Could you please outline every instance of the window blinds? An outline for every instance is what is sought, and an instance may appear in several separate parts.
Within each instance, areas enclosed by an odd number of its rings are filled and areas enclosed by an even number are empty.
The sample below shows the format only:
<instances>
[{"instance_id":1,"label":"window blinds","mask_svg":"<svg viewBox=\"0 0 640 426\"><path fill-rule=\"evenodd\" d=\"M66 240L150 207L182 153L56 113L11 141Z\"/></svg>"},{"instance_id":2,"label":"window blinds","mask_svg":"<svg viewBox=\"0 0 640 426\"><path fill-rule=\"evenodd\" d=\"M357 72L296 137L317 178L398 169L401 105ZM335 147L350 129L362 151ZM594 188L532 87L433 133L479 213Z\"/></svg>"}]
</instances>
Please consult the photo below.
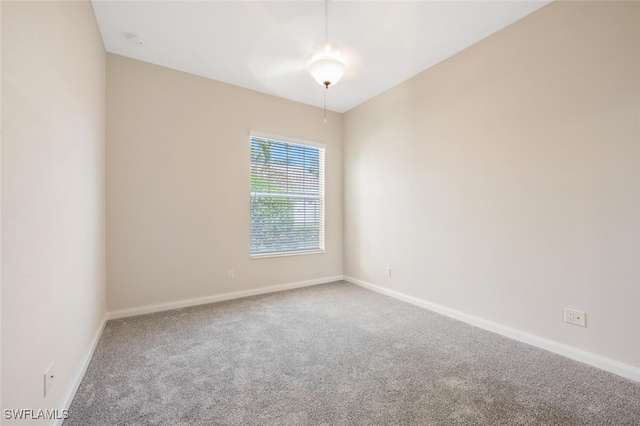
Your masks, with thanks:
<instances>
[{"instance_id":1,"label":"window blinds","mask_svg":"<svg viewBox=\"0 0 640 426\"><path fill-rule=\"evenodd\" d=\"M294 253L324 250L324 149L314 146L288 142L267 138L251 136L251 256Z\"/></svg>"}]
</instances>

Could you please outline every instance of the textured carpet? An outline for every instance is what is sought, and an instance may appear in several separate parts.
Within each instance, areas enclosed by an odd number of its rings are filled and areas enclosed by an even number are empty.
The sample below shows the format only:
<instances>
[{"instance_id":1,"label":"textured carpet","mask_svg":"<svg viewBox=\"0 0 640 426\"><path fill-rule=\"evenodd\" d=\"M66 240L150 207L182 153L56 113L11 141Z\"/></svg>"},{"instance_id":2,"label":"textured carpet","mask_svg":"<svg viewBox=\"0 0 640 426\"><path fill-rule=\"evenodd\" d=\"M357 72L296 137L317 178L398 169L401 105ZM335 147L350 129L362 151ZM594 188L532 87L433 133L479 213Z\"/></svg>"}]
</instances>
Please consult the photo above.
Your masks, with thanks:
<instances>
[{"instance_id":1,"label":"textured carpet","mask_svg":"<svg viewBox=\"0 0 640 426\"><path fill-rule=\"evenodd\" d=\"M344 282L341 282L117 320L108 322L64 425L444 425L452 424L485 425L640 425L640 384Z\"/></svg>"}]
</instances>

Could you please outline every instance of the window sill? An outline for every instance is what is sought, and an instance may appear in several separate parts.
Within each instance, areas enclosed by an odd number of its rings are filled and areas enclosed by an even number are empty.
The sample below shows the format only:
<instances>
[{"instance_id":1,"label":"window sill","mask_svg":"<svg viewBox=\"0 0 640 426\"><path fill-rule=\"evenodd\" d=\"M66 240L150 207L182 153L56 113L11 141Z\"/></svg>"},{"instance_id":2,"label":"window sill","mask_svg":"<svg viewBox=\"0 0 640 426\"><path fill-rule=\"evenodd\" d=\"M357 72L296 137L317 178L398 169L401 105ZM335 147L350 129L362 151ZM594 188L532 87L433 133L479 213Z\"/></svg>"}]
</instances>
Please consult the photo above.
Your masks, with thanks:
<instances>
[{"instance_id":1,"label":"window sill","mask_svg":"<svg viewBox=\"0 0 640 426\"><path fill-rule=\"evenodd\" d=\"M259 254L251 255L251 259L270 258L275 257L298 256L302 255L321 254L325 253L325 250L312 250L308 251L285 252L281 253L273 253Z\"/></svg>"}]
</instances>

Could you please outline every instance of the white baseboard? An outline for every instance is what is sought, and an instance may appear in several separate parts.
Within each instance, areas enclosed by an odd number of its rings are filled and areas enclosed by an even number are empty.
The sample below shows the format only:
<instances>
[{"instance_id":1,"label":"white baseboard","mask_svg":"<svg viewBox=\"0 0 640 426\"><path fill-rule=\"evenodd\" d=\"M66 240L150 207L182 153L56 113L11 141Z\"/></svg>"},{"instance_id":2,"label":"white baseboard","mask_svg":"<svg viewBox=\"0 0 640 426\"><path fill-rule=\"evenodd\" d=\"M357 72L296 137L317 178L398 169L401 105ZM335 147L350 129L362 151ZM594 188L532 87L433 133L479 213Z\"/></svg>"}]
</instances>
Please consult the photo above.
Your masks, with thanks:
<instances>
[{"instance_id":1,"label":"white baseboard","mask_svg":"<svg viewBox=\"0 0 640 426\"><path fill-rule=\"evenodd\" d=\"M100 325L96 331L90 345L89 349L85 355L72 383L68 389L60 410L68 410L79 387L85 374L101 336L108 319L108 314L105 313ZM62 425L64 419L57 419L51 424L54 426Z\"/></svg>"},{"instance_id":2,"label":"white baseboard","mask_svg":"<svg viewBox=\"0 0 640 426\"><path fill-rule=\"evenodd\" d=\"M344 280L357 285L374 291L447 316L530 345L538 347L572 359L627 378L640 382L640 369L569 346L510 327L490 321L427 301L366 282L350 276L344 276Z\"/></svg>"},{"instance_id":3,"label":"white baseboard","mask_svg":"<svg viewBox=\"0 0 640 426\"><path fill-rule=\"evenodd\" d=\"M108 313L108 319L115 319L146 314L199 305L263 294L298 288L339 281L343 279L343 275L337 275L318 279L296 282L234 292L183 300L159 304L149 305L138 307L112 311Z\"/></svg>"}]
</instances>

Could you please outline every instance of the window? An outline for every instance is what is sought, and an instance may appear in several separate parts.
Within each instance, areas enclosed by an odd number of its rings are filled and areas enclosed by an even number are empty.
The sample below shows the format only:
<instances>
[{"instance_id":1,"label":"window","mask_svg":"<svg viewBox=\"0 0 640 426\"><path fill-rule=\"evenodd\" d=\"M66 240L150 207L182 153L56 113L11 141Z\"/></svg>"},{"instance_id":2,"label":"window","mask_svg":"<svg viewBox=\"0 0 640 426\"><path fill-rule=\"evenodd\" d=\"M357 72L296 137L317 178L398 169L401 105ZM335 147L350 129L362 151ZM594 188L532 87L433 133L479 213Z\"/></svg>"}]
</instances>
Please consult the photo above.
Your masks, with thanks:
<instances>
[{"instance_id":1,"label":"window","mask_svg":"<svg viewBox=\"0 0 640 426\"><path fill-rule=\"evenodd\" d=\"M256 257L268 255L299 254L324 251L324 145L251 133L251 256Z\"/></svg>"}]
</instances>

